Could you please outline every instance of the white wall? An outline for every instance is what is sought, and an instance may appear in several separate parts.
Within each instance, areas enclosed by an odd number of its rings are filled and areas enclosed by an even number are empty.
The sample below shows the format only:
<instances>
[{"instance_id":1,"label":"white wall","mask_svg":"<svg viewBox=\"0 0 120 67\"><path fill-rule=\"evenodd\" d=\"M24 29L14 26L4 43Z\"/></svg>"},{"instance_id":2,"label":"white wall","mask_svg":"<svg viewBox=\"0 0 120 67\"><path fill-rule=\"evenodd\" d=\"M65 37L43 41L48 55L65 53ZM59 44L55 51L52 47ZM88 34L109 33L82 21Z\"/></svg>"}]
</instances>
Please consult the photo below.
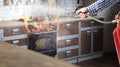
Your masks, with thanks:
<instances>
[{"instance_id":1,"label":"white wall","mask_svg":"<svg viewBox=\"0 0 120 67\"><path fill-rule=\"evenodd\" d=\"M1 6L0 9L0 21L5 20L9 20L18 19L18 18L31 16L33 14L36 15L35 14L36 12L39 13L37 12L39 8L36 6L31 5L25 6L21 5L19 6ZM33 12L33 7L35 9L34 12L34 13Z\"/></svg>"}]
</instances>

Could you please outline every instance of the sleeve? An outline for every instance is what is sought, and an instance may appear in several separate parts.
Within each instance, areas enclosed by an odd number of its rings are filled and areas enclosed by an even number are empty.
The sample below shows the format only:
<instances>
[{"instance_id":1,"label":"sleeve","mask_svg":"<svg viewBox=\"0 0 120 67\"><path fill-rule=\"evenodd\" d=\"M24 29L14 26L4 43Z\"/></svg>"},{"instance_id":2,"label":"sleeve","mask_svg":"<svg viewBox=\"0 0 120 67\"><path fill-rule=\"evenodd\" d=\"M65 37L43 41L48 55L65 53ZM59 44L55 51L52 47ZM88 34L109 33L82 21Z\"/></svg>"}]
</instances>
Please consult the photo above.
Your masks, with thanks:
<instances>
[{"instance_id":1,"label":"sleeve","mask_svg":"<svg viewBox=\"0 0 120 67\"><path fill-rule=\"evenodd\" d=\"M90 14L93 15L101 11L106 8L111 6L120 1L120 0L97 0L97 1L87 7Z\"/></svg>"}]
</instances>

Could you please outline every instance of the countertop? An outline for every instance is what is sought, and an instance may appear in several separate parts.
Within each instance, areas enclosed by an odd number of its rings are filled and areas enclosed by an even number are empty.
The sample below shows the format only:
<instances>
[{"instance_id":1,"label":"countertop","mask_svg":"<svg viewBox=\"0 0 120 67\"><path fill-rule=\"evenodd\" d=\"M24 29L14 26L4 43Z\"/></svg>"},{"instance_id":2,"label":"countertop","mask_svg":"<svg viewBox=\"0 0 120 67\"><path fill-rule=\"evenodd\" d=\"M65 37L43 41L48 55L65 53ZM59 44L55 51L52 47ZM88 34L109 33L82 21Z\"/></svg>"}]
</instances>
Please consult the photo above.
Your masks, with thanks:
<instances>
[{"instance_id":1,"label":"countertop","mask_svg":"<svg viewBox=\"0 0 120 67\"><path fill-rule=\"evenodd\" d=\"M9 20L11 21L0 21L0 28L13 27L14 27L17 26L15 27L20 26L24 26L24 23L19 21L13 21ZM63 23L68 22L78 21L87 20L91 20L91 18L86 18L82 19L84 18L74 17L67 17L65 18L59 18L57 22ZM94 17L96 18L100 19L98 18L102 18L104 17L96 16ZM52 22L56 22L54 21L49 21Z\"/></svg>"},{"instance_id":2,"label":"countertop","mask_svg":"<svg viewBox=\"0 0 120 67\"><path fill-rule=\"evenodd\" d=\"M0 41L0 67L78 67L69 63L67 63L61 60L57 60L57 59L44 55L36 52L21 48L19 46L15 45L5 42Z\"/></svg>"}]
</instances>

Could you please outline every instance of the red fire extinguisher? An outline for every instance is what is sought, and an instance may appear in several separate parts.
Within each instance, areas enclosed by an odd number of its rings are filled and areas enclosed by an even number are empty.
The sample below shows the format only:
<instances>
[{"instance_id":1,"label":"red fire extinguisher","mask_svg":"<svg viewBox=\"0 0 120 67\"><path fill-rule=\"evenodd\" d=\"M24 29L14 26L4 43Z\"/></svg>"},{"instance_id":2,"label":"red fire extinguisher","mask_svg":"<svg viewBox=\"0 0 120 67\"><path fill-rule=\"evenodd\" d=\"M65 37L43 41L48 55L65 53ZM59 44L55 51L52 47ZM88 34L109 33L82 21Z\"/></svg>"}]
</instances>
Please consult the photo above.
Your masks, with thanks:
<instances>
[{"instance_id":1,"label":"red fire extinguisher","mask_svg":"<svg viewBox=\"0 0 120 67\"><path fill-rule=\"evenodd\" d=\"M120 12L116 15L115 20L117 23L117 25L113 32L113 34L115 45L118 58L119 62L120 65Z\"/></svg>"}]
</instances>

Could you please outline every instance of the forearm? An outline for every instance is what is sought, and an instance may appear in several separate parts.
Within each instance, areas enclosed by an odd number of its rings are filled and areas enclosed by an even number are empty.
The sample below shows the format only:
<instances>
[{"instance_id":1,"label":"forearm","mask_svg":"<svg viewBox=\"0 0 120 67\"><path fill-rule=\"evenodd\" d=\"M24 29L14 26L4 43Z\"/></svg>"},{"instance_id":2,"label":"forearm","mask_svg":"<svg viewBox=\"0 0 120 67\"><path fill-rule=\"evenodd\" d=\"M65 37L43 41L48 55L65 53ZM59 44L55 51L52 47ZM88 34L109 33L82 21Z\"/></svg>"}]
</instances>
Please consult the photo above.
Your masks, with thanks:
<instances>
[{"instance_id":1,"label":"forearm","mask_svg":"<svg viewBox=\"0 0 120 67\"><path fill-rule=\"evenodd\" d=\"M98 13L98 12L103 10L104 9L113 5L117 2L120 1L120 0L99 0L89 6L87 7L90 14L92 15Z\"/></svg>"}]
</instances>

